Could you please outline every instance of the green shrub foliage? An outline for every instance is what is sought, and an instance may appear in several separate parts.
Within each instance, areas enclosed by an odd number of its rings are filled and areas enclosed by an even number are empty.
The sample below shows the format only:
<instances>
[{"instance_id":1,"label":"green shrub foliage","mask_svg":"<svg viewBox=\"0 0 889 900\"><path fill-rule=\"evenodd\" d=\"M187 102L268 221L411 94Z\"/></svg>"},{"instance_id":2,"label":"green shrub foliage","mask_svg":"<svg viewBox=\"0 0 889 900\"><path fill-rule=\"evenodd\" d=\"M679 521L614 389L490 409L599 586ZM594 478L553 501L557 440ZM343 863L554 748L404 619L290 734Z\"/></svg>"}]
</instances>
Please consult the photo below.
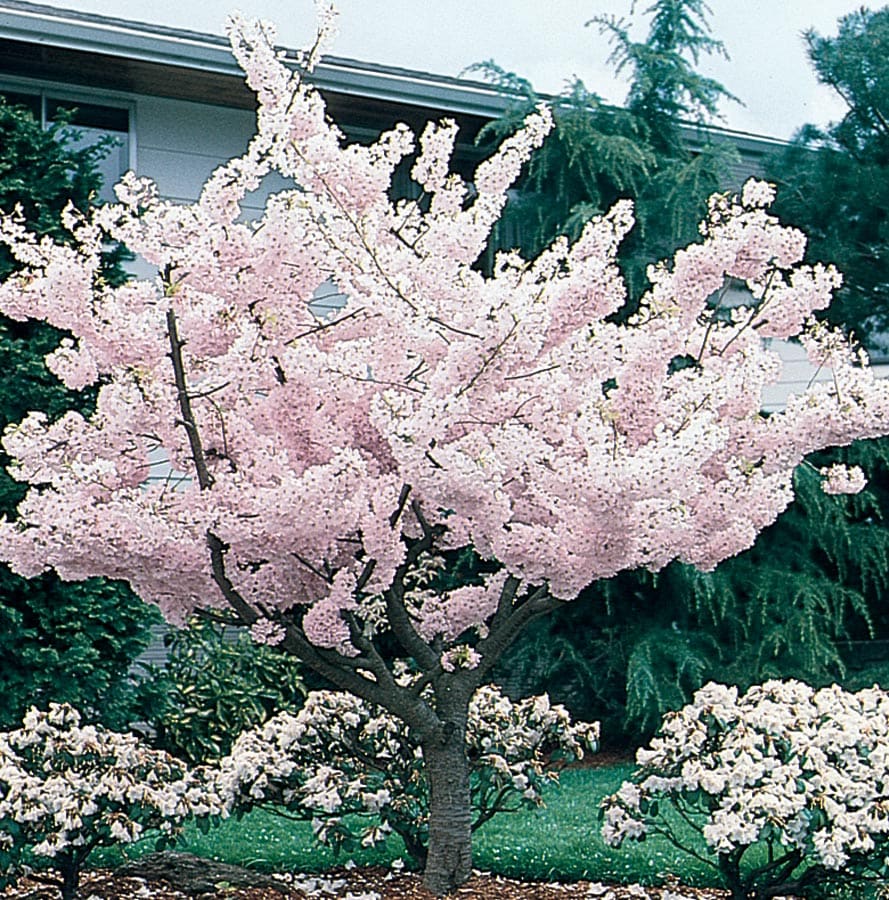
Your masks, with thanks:
<instances>
[{"instance_id":1,"label":"green shrub foliage","mask_svg":"<svg viewBox=\"0 0 889 900\"><path fill-rule=\"evenodd\" d=\"M277 712L295 712L301 707L306 693L298 667L294 660L270 646L255 643L247 632L235 630L207 620L194 620L188 627L169 631L166 637L168 656L165 666L148 666L139 690L141 715L153 732L155 745L192 764L218 759L229 753L233 742L242 731L259 726Z\"/></svg>"}]
</instances>

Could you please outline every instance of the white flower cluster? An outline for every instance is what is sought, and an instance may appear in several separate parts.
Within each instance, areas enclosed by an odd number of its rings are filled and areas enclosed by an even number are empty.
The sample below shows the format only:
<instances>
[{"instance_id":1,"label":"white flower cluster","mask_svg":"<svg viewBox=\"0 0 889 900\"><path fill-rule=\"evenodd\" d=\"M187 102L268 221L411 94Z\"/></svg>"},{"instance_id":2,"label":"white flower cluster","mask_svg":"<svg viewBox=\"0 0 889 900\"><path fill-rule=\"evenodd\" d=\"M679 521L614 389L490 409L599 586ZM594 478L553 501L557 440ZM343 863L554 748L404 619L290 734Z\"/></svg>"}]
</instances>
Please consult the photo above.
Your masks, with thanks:
<instances>
[{"instance_id":1,"label":"white flower cluster","mask_svg":"<svg viewBox=\"0 0 889 900\"><path fill-rule=\"evenodd\" d=\"M699 828L720 869L739 883L786 878L803 865L823 877L842 869L846 878L889 856L889 693L875 687L852 694L835 685L818 690L796 681L770 681L739 695L737 688L710 683L696 693L692 704L665 716L658 736L637 753L638 771L604 802L603 835L607 843L617 847L626 839L643 840L648 834L661 833L677 841L668 807L679 811L681 819ZM755 845L768 848L769 865L757 869L756 854L744 854Z\"/></svg>"},{"instance_id":2,"label":"white flower cluster","mask_svg":"<svg viewBox=\"0 0 889 900\"><path fill-rule=\"evenodd\" d=\"M447 672L453 672L459 668L472 669L476 668L481 661L481 657L475 649L468 645L464 644L460 644L444 652L440 659L440 663L443 670Z\"/></svg>"},{"instance_id":3,"label":"white flower cluster","mask_svg":"<svg viewBox=\"0 0 889 900\"><path fill-rule=\"evenodd\" d=\"M205 769L189 771L184 764L163 752L144 747L133 734L121 734L96 726L82 724L79 713L68 704L51 704L47 712L32 708L24 718L22 728L0 734L0 887L15 878L24 853L49 860L57 868L77 871L93 847L136 841L149 829L171 838L185 818L224 815L225 808L214 788L214 780Z\"/></svg>"},{"instance_id":4,"label":"white flower cluster","mask_svg":"<svg viewBox=\"0 0 889 900\"><path fill-rule=\"evenodd\" d=\"M319 841L348 850L359 843L367 846L385 839L390 830L389 818L409 818L418 812L415 771L421 767L416 749L393 717L375 710L353 695L330 691L312 691L298 714L280 713L259 727L243 732L235 742L229 755L218 763L217 788L230 809L244 810L266 802L279 803L312 821ZM357 834L343 824L342 817L350 813L373 820ZM388 814L379 816L384 807Z\"/></svg>"},{"instance_id":5,"label":"white flower cluster","mask_svg":"<svg viewBox=\"0 0 889 900\"><path fill-rule=\"evenodd\" d=\"M547 694L512 701L493 685L483 685L474 695L470 705L470 722L467 732L467 750L470 757L478 760L476 767L479 783L477 805L485 810L502 790L516 792L529 804L542 805L542 787L546 780L557 780L554 763L582 759L585 752L595 752L598 748L600 730L599 723L572 723L570 715L564 706L551 703Z\"/></svg>"},{"instance_id":6,"label":"white flower cluster","mask_svg":"<svg viewBox=\"0 0 889 900\"><path fill-rule=\"evenodd\" d=\"M840 463L836 463L828 467L822 467L818 472L823 476L822 489L825 494L853 494L858 493L866 487L867 482L863 471L857 466L850 467Z\"/></svg>"},{"instance_id":7,"label":"white flower cluster","mask_svg":"<svg viewBox=\"0 0 889 900\"><path fill-rule=\"evenodd\" d=\"M397 831L411 853L426 844L428 794L421 748L397 719L350 694L328 691L311 691L298 714L280 713L260 727L244 732L235 742L231 754L219 763L217 789L231 810L243 810L267 802L280 803L314 823L316 836L324 843L349 850L359 844L369 846ZM466 752L473 768L472 789L474 810L486 817L518 805L542 805L542 784L555 778L554 761L581 758L585 750L596 749L599 731L597 723L572 723L566 710L542 695L514 703L491 684L478 689L470 705ZM357 827L345 816L356 816L363 823Z\"/></svg>"}]
</instances>

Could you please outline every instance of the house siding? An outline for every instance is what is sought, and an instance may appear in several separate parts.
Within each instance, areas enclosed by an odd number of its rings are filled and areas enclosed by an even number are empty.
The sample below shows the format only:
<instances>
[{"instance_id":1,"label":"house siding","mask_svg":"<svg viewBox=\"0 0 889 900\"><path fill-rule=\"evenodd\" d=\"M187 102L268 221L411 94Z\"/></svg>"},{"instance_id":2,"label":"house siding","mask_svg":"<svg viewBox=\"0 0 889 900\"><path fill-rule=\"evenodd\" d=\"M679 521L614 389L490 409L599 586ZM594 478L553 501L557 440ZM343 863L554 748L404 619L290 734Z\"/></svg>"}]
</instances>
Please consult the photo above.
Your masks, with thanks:
<instances>
[{"instance_id":1,"label":"house siding","mask_svg":"<svg viewBox=\"0 0 889 900\"><path fill-rule=\"evenodd\" d=\"M252 112L193 102L138 95L135 99L136 119L137 174L151 178L156 182L161 195L171 200L184 202L196 200L203 184L215 168L227 160L244 152L253 133L256 118Z\"/></svg>"}]
</instances>

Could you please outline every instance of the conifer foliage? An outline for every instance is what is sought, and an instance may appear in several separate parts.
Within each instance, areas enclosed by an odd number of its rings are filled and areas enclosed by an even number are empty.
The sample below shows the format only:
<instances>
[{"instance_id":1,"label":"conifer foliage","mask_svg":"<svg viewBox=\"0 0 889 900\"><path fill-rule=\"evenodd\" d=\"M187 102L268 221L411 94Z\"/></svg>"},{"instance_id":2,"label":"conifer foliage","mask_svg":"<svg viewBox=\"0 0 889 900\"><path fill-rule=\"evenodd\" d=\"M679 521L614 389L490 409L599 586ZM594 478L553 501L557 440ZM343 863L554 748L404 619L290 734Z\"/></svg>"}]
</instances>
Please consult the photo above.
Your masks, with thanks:
<instances>
[{"instance_id":1,"label":"conifer foliage","mask_svg":"<svg viewBox=\"0 0 889 900\"><path fill-rule=\"evenodd\" d=\"M574 240L590 217L604 212L622 197L635 201L636 226L623 242L619 257L634 302L647 287L646 267L655 260L669 256L679 245L695 239L698 223L705 214L708 195L727 186L737 155L733 147L703 127L719 120L719 103L735 99L721 84L700 74L696 68L703 55L725 55L724 45L709 34L707 5L701 0L659 0L642 11L650 19L646 41L633 41L629 22L610 15L593 18L586 24L609 36L613 49L610 59L616 74L629 76L628 94L622 108L610 105L574 77L562 94L547 101L555 123L551 136L528 162L525 177L493 236L495 244L518 240L527 253L536 254L560 233ZM512 133L540 100L530 82L490 61L470 67L515 99L506 113L481 131L480 139L499 139Z\"/></svg>"},{"instance_id":2,"label":"conifer foliage","mask_svg":"<svg viewBox=\"0 0 889 900\"><path fill-rule=\"evenodd\" d=\"M844 273L844 284L827 316L854 331L859 340L885 354L889 347L889 125L889 59L885 50L889 39L889 6L876 10L861 8L839 19L836 36L823 36L812 30L804 34L809 56L819 82L832 89L847 107L842 119L820 129L810 125L801 129L788 149L773 160L769 174L780 186L778 209L782 218L806 230L810 237L809 258L833 260Z\"/></svg>"},{"instance_id":3,"label":"conifer foliage","mask_svg":"<svg viewBox=\"0 0 889 900\"><path fill-rule=\"evenodd\" d=\"M0 564L0 694L5 699L0 710L0 728L16 726L27 709L34 704L44 707L49 701L70 702L103 717L112 727L125 725L129 693L125 675L130 664L148 642L147 625L157 617L123 587L93 580L83 584L65 585L51 572L28 582ZM61 213L69 203L86 210L93 202L102 182L96 165L107 149L101 144L77 149L64 117L44 128L26 108L0 100L0 210L10 214L16 207L28 227L57 241L70 242L71 236L61 224ZM96 391L71 391L46 369L43 358L58 347L64 333L44 322L20 321L0 316L0 429L19 420L31 410L41 410L54 420L72 407L89 410ZM0 513L12 515L25 490L7 474L8 455L0 450ZM100 262L102 277L113 284L123 281L121 248L105 249ZM0 247L0 277L8 278L22 267L5 246Z\"/></svg>"}]
</instances>

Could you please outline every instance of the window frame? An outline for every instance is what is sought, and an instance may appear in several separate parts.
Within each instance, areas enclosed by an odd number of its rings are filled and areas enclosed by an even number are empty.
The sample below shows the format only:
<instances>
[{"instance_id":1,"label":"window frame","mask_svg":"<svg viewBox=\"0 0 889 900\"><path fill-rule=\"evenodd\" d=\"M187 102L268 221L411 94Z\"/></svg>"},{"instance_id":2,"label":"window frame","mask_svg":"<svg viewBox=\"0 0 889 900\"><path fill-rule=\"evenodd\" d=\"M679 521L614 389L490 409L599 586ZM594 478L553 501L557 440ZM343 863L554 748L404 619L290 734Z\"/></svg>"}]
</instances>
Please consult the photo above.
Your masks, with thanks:
<instances>
[{"instance_id":1,"label":"window frame","mask_svg":"<svg viewBox=\"0 0 889 900\"><path fill-rule=\"evenodd\" d=\"M136 133L137 103L127 95L84 87L74 87L66 84L18 78L0 77L0 94L9 93L29 95L38 98L39 120L42 127L46 128L48 124L47 111L49 102L60 102L74 106L80 104L105 107L125 111L127 115L128 128L126 132L108 129L109 134L117 133L126 135L127 144L126 161L126 169L136 172L138 159Z\"/></svg>"}]
</instances>

